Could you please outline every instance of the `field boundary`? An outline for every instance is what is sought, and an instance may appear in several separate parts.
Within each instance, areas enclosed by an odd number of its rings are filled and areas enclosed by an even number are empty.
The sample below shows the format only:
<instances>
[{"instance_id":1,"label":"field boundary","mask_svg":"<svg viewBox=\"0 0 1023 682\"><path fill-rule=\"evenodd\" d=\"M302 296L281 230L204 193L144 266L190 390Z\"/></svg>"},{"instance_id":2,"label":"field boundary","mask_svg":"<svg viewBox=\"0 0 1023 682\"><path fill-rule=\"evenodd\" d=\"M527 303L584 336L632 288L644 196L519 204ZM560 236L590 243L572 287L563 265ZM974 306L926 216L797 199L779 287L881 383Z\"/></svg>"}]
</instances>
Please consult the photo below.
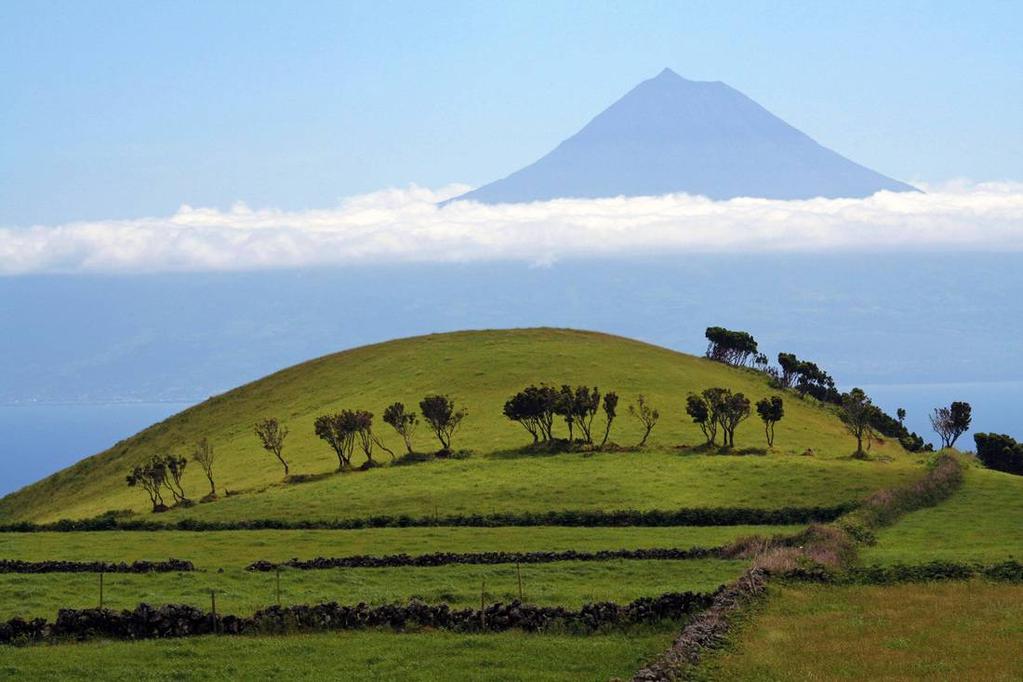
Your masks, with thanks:
<instances>
[{"instance_id":1,"label":"field boundary","mask_svg":"<svg viewBox=\"0 0 1023 682\"><path fill-rule=\"evenodd\" d=\"M402 554L374 556L370 555L356 555L330 558L322 557L306 560L293 559L278 563L267 561L255 561L245 570L263 572L283 568L303 570L319 570L343 568L435 567L457 564L484 565L511 564L535 564L568 561L598 562L618 559L629 560L671 560L716 559L724 558L722 547L692 547L687 549L677 548L651 548L587 551L569 550L557 551L509 552L480 552L462 553L440 552L416 555Z\"/></svg>"},{"instance_id":2,"label":"field boundary","mask_svg":"<svg viewBox=\"0 0 1023 682\"><path fill-rule=\"evenodd\" d=\"M118 562L114 563L98 561L89 562L77 561L49 560L36 562L30 561L0 559L0 574L83 573L140 573L189 572L196 571L191 561L172 559L165 561L152 561Z\"/></svg>"},{"instance_id":3,"label":"field boundary","mask_svg":"<svg viewBox=\"0 0 1023 682\"><path fill-rule=\"evenodd\" d=\"M620 604L613 602L590 602L575 610L554 606L538 606L517 601L487 605L480 609L452 609L447 603L431 604L415 601L377 606L324 603L313 605L273 606L246 617L223 615L186 605L166 605L158 607L141 604L133 610L87 609L61 609L53 623L41 618L30 620L16 618L0 624L0 644L20 644L101 638L106 639L135 640L211 635L280 634L299 632L351 630L384 627L396 630L429 628L468 633L501 632L513 629L541 633L551 631L586 634L609 629L684 619L706 608L715 598L712 593L672 592Z\"/></svg>"},{"instance_id":4,"label":"field boundary","mask_svg":"<svg viewBox=\"0 0 1023 682\"><path fill-rule=\"evenodd\" d=\"M324 530L350 530L378 528L425 527L507 527L557 526L570 527L624 527L633 526L656 527L686 526L781 525L791 525L833 521L859 507L860 502L848 502L833 506L785 507L774 509L730 507L686 508L672 510L558 510L535 513L499 512L487 514L432 516L385 515L360 518L325 520L300 520L262 519L238 521L210 521L185 518L170 523L113 516L103 516L79 520L62 520L50 523L23 522L0 525L0 533L121 531L165 531Z\"/></svg>"}]
</instances>

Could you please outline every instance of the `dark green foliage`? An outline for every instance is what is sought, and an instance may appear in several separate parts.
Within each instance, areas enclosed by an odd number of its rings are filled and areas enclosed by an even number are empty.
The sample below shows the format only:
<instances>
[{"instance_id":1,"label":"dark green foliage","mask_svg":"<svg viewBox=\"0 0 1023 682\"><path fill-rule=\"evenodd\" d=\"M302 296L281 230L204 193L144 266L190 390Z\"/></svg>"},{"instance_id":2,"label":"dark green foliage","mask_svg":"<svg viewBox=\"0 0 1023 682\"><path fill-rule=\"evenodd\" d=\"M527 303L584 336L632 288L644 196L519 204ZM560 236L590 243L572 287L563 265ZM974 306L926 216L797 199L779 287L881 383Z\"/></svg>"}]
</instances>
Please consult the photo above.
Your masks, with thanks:
<instances>
[{"instance_id":1,"label":"dark green foliage","mask_svg":"<svg viewBox=\"0 0 1023 682\"><path fill-rule=\"evenodd\" d=\"M503 512L484 514L415 517L405 515L325 520L258 519L241 521L222 521L181 519L173 523L160 523L136 519L124 519L108 515L79 520L65 520L43 524L23 522L0 526L0 532L148 531L170 530L201 531L246 530L339 530L400 527L503 527L563 526L570 527L629 527L772 525L783 525L833 521L855 509L856 502L826 507L786 507L774 509L705 507L670 510L621 510L617 511L579 510L552 511L531 513Z\"/></svg>"},{"instance_id":2,"label":"dark green foliage","mask_svg":"<svg viewBox=\"0 0 1023 682\"><path fill-rule=\"evenodd\" d=\"M757 343L750 333L742 331L734 331L715 326L706 328L705 335L709 344L705 355L710 359L739 367L746 366L757 353Z\"/></svg>"},{"instance_id":3,"label":"dark green foliage","mask_svg":"<svg viewBox=\"0 0 1023 682\"><path fill-rule=\"evenodd\" d=\"M416 413L411 411L407 411L403 403L399 402L395 402L386 408L383 414L383 421L391 426L402 438L409 454L414 452L412 441L419 422Z\"/></svg>"},{"instance_id":4,"label":"dark green foliage","mask_svg":"<svg viewBox=\"0 0 1023 682\"><path fill-rule=\"evenodd\" d=\"M773 447L776 423L784 417L784 410L783 399L779 396L772 396L769 398L764 398L757 402L756 406L757 412L764 424L767 442L769 447Z\"/></svg>"},{"instance_id":5,"label":"dark green foliage","mask_svg":"<svg viewBox=\"0 0 1023 682\"><path fill-rule=\"evenodd\" d=\"M972 410L969 403L956 401L948 407L936 408L930 418L934 430L942 438L942 447L954 447L956 440L969 429L972 418Z\"/></svg>"},{"instance_id":6,"label":"dark green foliage","mask_svg":"<svg viewBox=\"0 0 1023 682\"><path fill-rule=\"evenodd\" d=\"M715 415L712 414L710 404L704 396L699 396L695 394L690 394L687 398L686 413L692 420L692 422L698 425L705 438L708 445L714 445L716 440L717 428L718 423Z\"/></svg>"},{"instance_id":7,"label":"dark green foliage","mask_svg":"<svg viewBox=\"0 0 1023 682\"><path fill-rule=\"evenodd\" d=\"M439 395L430 395L423 398L420 402L420 410L423 417L441 443L441 453L446 454L450 453L451 439L467 413L462 409L456 409L454 401L447 396Z\"/></svg>"},{"instance_id":8,"label":"dark green foliage","mask_svg":"<svg viewBox=\"0 0 1023 682\"><path fill-rule=\"evenodd\" d=\"M974 437L976 447L977 457L987 468L1017 475L1023 475L1023 444L1017 442L1011 437L1005 434L983 433L976 433Z\"/></svg>"},{"instance_id":9,"label":"dark green foliage","mask_svg":"<svg viewBox=\"0 0 1023 682\"><path fill-rule=\"evenodd\" d=\"M349 410L319 416L315 419L314 425L315 434L327 443L335 453L338 459L338 471L350 469L355 440L355 414Z\"/></svg>"},{"instance_id":10,"label":"dark green foliage","mask_svg":"<svg viewBox=\"0 0 1023 682\"><path fill-rule=\"evenodd\" d=\"M532 437L534 443L551 441L553 437L552 431L554 418L560 397L560 393L551 387L546 385L537 386L531 385L507 400L502 411L506 417L521 424Z\"/></svg>"},{"instance_id":11,"label":"dark green foliage","mask_svg":"<svg viewBox=\"0 0 1023 682\"><path fill-rule=\"evenodd\" d=\"M878 409L873 405L871 400L862 389L856 388L843 395L839 412L839 416L849 433L856 438L857 443L856 456L864 456L863 442L865 438L869 442L876 437L873 423Z\"/></svg>"}]
</instances>

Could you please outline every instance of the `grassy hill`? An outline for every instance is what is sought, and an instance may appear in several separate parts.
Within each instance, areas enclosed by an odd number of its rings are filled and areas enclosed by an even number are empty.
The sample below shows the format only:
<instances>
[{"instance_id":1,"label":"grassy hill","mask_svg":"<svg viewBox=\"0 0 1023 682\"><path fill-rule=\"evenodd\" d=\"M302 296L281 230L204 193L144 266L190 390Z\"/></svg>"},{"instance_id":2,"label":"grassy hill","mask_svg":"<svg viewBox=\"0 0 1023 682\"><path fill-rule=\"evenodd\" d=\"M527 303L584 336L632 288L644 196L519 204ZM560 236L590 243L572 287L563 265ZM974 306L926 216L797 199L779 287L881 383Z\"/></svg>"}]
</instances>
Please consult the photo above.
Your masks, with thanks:
<instances>
[{"instance_id":1,"label":"grassy hill","mask_svg":"<svg viewBox=\"0 0 1023 682\"><path fill-rule=\"evenodd\" d=\"M624 338L589 332L555 329L525 329L428 335L358 348L305 362L212 398L0 501L0 521L89 517L110 510L147 511L145 494L123 483L129 467L156 453L187 453L195 440L206 436L215 445L218 487L246 494L164 515L169 519L186 514L205 518L326 517L388 513L434 513L441 505L446 512L538 508L822 504L854 498L905 472L902 462L883 467L848 461L844 466L820 467L820 460L848 455L853 445L837 418L827 408L786 395L786 417L777 427L776 451L793 454L812 449L817 455L782 468L760 458L686 459L676 445L702 443L702 435L684 416L685 395L712 386L726 386L755 400L773 393L762 375ZM528 443L528 434L501 415L502 404L512 394L531 382L585 384L616 391L622 398L612 439L626 446L638 442L640 425L626 414L626 406L643 392L663 414L648 443L647 452L676 454L671 459L632 453L600 454L581 465L583 455L521 458L501 453ZM413 407L427 393L447 393L470 412L453 445L475 451L475 458L327 477L336 467L336 457L312 432L315 416L344 407L370 410L377 415L376 432L398 453L400 440L380 419L384 407L397 399ZM281 485L282 472L276 461L260 448L251 428L256 420L273 414L290 428L285 451L293 474L325 475L325 480L300 485ZM737 432L736 448L764 447L761 425L754 414ZM207 492L202 472L193 463L185 474L185 488L194 499ZM416 448L428 452L438 446L422 425L417 435ZM905 455L896 442L875 447L874 454ZM697 476L706 484L692 486Z\"/></svg>"}]
</instances>

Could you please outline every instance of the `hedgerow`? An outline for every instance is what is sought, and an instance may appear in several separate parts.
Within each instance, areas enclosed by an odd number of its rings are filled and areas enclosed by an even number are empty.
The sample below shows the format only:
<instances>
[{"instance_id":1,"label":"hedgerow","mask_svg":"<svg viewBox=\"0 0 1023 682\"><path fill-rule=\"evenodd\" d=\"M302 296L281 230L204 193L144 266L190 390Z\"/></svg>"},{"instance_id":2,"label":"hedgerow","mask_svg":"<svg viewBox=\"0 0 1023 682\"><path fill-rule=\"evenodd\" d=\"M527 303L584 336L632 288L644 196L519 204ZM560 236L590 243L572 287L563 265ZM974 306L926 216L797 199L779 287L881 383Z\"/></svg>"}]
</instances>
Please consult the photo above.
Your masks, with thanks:
<instances>
[{"instance_id":1,"label":"hedgerow","mask_svg":"<svg viewBox=\"0 0 1023 682\"><path fill-rule=\"evenodd\" d=\"M175 559L154 562L150 561L136 561L132 563L121 562L115 563L97 561L91 562L52 560L33 562L29 561L0 559L0 573L15 573L28 574L51 573L126 573L177 572L190 572L195 570L192 562Z\"/></svg>"}]
</instances>

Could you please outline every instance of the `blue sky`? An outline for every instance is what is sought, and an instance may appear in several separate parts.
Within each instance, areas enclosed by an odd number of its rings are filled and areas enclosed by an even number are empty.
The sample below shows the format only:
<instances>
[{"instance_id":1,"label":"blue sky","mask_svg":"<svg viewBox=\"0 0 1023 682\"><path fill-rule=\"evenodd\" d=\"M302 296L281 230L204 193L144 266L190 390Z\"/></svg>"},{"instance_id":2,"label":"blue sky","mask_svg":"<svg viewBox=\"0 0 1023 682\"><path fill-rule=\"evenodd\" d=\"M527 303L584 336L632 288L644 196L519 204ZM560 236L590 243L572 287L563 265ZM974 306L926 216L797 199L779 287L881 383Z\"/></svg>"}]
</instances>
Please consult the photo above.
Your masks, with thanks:
<instances>
[{"instance_id":1,"label":"blue sky","mask_svg":"<svg viewBox=\"0 0 1023 682\"><path fill-rule=\"evenodd\" d=\"M1023 40L1023 4L1017 2L779 3L516 3L30 2L4 1L0 12L0 227L169 214L182 204L227 207L234 201L292 209L335 205L340 197L414 183L435 188L453 182L482 184L536 159L641 80L668 66L689 78L726 81L827 146L883 173L910 181L1023 179Z\"/></svg>"}]
</instances>

